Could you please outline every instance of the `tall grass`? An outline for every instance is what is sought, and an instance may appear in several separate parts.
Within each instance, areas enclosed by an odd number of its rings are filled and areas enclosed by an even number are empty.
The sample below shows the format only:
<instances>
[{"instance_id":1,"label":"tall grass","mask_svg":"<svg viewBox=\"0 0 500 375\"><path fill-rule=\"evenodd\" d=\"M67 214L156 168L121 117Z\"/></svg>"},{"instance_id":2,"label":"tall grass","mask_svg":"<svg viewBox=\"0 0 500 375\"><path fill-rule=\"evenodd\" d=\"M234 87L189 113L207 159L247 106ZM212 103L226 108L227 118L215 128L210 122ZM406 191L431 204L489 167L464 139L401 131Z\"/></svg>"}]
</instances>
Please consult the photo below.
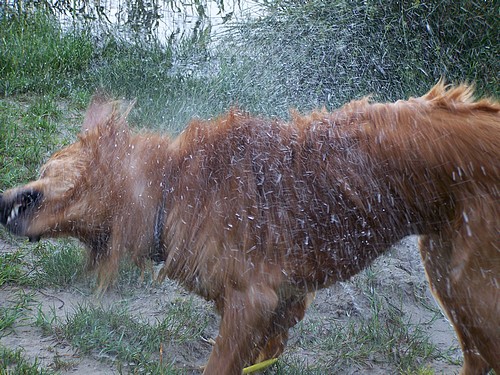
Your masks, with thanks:
<instances>
[{"instance_id":1,"label":"tall grass","mask_svg":"<svg viewBox=\"0 0 500 375\"><path fill-rule=\"evenodd\" d=\"M90 35L82 30L76 31L63 32L57 20L46 13L37 11L28 13L4 13L0 18L0 93L6 96L21 92L45 93L50 92L60 94L66 93L72 81L89 68L94 52L92 41Z\"/></svg>"}]
</instances>

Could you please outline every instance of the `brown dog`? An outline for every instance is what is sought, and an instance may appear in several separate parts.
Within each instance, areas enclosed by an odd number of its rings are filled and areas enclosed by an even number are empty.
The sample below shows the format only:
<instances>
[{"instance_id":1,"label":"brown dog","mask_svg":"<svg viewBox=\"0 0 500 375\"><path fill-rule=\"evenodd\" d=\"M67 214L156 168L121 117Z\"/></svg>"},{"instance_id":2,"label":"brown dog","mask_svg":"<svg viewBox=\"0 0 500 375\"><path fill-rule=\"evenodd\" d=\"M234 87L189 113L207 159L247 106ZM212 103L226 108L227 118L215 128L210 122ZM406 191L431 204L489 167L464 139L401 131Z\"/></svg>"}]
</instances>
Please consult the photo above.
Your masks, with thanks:
<instances>
[{"instance_id":1,"label":"brown dog","mask_svg":"<svg viewBox=\"0 0 500 375\"><path fill-rule=\"evenodd\" d=\"M447 90L441 81L425 96L391 104L370 104L368 100L355 101L332 113L318 111L304 117L296 115L290 123L251 117L235 110L211 122L193 121L176 140L152 134L132 135L116 104L95 99L88 109L78 141L55 154L42 168L39 180L5 192L0 198L0 221L13 233L36 240L42 237L75 236L89 247L91 263L97 266L101 289L106 287L116 273L120 256L128 252L141 268L146 259L165 261L160 276L175 279L192 291L214 302L223 319L205 374L240 374L244 365L282 354L290 328L303 318L310 293L356 274L394 243L409 234L422 234L421 249L431 288L451 319L464 350L463 374L482 374L493 368L500 374L500 269L499 230L500 104L489 100L472 101L472 90L464 85Z\"/></svg>"}]
</instances>

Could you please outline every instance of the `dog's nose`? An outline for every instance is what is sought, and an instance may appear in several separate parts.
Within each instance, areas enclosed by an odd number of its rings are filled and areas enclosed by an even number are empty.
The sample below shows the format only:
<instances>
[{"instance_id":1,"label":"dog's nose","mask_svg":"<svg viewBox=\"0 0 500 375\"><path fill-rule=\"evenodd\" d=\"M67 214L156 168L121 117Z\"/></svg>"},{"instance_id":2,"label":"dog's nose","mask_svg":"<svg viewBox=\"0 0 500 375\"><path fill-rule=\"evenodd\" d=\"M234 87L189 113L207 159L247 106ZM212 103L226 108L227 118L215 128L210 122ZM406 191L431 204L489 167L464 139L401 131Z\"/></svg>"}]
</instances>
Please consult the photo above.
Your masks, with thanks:
<instances>
[{"instance_id":1,"label":"dog's nose","mask_svg":"<svg viewBox=\"0 0 500 375\"><path fill-rule=\"evenodd\" d=\"M0 224L5 225L6 225L10 211L11 207L12 208L10 204L8 204L8 199L4 199L3 194L0 194Z\"/></svg>"}]
</instances>

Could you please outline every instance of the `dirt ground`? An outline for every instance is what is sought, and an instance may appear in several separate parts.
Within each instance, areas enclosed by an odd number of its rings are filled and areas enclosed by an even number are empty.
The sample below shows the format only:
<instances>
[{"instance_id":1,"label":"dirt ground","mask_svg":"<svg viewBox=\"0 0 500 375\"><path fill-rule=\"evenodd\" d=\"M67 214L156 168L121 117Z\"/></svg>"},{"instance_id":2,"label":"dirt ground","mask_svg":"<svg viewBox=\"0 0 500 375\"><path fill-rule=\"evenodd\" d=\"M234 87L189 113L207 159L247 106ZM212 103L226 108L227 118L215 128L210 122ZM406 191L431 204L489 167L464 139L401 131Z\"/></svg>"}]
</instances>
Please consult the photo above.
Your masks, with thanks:
<instances>
[{"instance_id":1,"label":"dirt ground","mask_svg":"<svg viewBox=\"0 0 500 375\"><path fill-rule=\"evenodd\" d=\"M310 348L307 343L315 331L308 329L330 319L340 323L365 319L371 314L370 303L366 295L367 285L371 285L387 301L396 301L402 313L414 324L421 325L436 346L447 353L452 360L436 360L427 365L436 374L458 374L459 366L450 362L459 363L461 354L452 327L439 311L428 289L416 245L416 238L408 237L376 261L369 271L363 272L348 282L340 283L328 289L319 291L303 322L293 328L285 355L297 358L310 365L324 356L332 356L332 352L325 352ZM70 290L34 290L36 302L44 312L53 311L60 317L71 315L77 306L88 303L97 303L110 306L118 302L126 302L133 314L153 320L162 316L162 308L176 298L187 298L188 294L174 283L168 281L158 287L145 286L134 288L125 295L110 291L98 303L93 297L74 288ZM0 339L0 344L12 348L22 348L26 357L33 360L37 357L41 366L48 367L59 359L72 364L67 370L60 371L61 374L115 374L120 372L112 362L96 355L82 355L67 343L53 336L47 336L27 318L25 322L19 322L12 333ZM205 338L201 338L187 353L186 347L176 348L171 345L166 349L180 367L189 368L204 365L212 348ZM348 367L334 372L341 374L390 374L395 372L387 364L374 359L363 366ZM3 285L0 289L0 306L6 305L20 287ZM205 334L214 339L217 333L218 317L212 312ZM12 247L0 241L0 252L12 251ZM200 299L195 299L196 303L212 311L211 305ZM266 373L275 374L272 368ZM33 320L36 312L32 310Z\"/></svg>"}]
</instances>

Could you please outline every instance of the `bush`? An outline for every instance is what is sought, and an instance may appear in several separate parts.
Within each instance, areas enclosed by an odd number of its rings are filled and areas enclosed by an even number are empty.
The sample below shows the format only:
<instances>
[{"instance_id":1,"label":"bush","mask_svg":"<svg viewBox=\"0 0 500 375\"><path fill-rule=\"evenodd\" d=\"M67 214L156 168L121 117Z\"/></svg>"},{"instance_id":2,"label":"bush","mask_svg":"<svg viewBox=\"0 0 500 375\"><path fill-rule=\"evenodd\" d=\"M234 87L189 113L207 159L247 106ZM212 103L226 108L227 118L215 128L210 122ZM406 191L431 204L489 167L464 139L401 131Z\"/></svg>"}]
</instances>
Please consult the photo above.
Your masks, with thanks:
<instances>
[{"instance_id":1,"label":"bush","mask_svg":"<svg viewBox=\"0 0 500 375\"><path fill-rule=\"evenodd\" d=\"M474 81L480 91L499 96L499 31L498 10L491 1L461 1L447 0L439 2L413 0L409 1L319 1L283 0L263 3L268 7L265 16L232 26L227 38L222 40L224 53L220 54L220 70L228 77L232 75L236 78L228 82L227 90L240 101L263 105L280 115L285 114L290 106L297 106L302 109L319 106L336 107L353 98L373 93L383 100L393 100L424 93L443 76L450 81Z\"/></svg>"}]
</instances>

